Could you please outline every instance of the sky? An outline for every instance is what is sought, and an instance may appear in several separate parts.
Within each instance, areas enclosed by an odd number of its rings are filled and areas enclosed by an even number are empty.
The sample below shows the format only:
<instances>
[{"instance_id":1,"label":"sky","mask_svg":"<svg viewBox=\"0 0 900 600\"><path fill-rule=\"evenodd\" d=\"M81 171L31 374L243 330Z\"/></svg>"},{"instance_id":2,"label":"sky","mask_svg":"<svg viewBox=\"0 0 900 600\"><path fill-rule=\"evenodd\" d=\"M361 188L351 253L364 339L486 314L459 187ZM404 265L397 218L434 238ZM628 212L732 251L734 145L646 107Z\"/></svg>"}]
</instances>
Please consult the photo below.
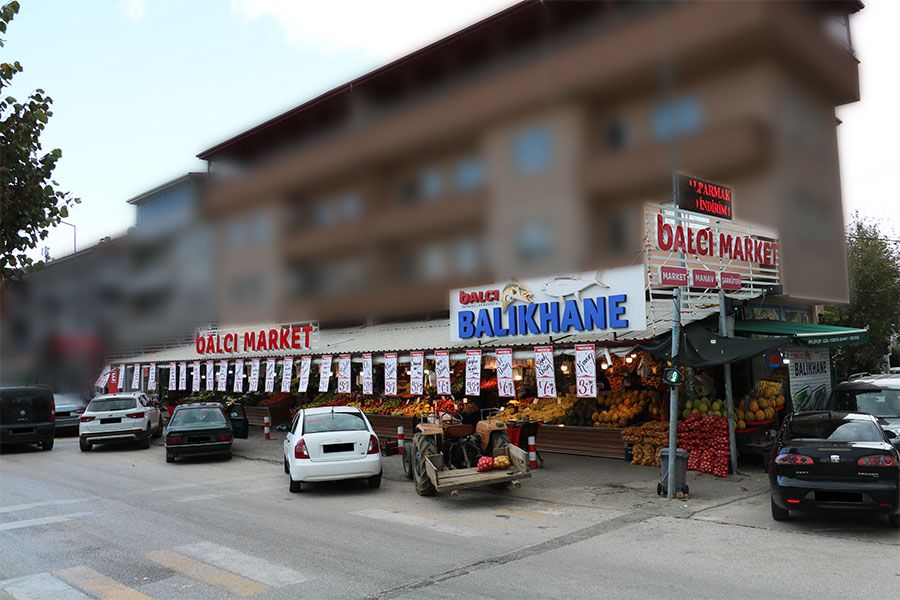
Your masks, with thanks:
<instances>
[{"instance_id":1,"label":"sky","mask_svg":"<svg viewBox=\"0 0 900 600\"><path fill-rule=\"evenodd\" d=\"M70 212L79 250L106 236L122 234L135 221L134 209L126 200L186 172L205 169L195 154L329 89L510 5L512 0L417 1L315 0L22 0L22 8L7 32L3 60L20 60L26 71L16 76L10 93L23 99L33 88L43 88L54 100L53 116L43 136L44 146L64 151L54 178L83 201ZM900 208L895 179L900 122L895 117L900 100L900 77L894 61L900 54L900 42L893 25L900 21L900 3L889 0L872 0L852 22L854 44L859 58L862 102L839 109L839 137L845 208L879 220L900 238ZM62 225L51 232L46 242L53 258L72 252L74 229Z\"/></svg>"}]
</instances>

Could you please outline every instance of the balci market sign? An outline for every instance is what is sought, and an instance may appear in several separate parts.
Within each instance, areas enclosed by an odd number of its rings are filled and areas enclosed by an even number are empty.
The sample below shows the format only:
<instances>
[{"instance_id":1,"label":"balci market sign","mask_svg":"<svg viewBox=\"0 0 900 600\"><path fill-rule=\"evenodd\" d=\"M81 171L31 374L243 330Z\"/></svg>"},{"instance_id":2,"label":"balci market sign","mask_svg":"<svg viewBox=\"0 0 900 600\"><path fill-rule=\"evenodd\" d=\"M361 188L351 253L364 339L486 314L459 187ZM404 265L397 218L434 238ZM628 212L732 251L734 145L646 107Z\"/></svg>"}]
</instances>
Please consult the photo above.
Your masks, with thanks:
<instances>
[{"instance_id":1,"label":"balci market sign","mask_svg":"<svg viewBox=\"0 0 900 600\"><path fill-rule=\"evenodd\" d=\"M450 294L451 338L455 341L468 341L489 338L511 338L525 336L614 331L643 330L646 326L645 279L642 266L628 267L539 279L515 280L491 285L453 290Z\"/></svg>"},{"instance_id":2,"label":"balci market sign","mask_svg":"<svg viewBox=\"0 0 900 600\"><path fill-rule=\"evenodd\" d=\"M312 348L317 337L318 328L315 323L303 323L305 324L277 325L243 329L199 331L195 338L195 350L199 356L221 356L280 351L298 351Z\"/></svg>"}]
</instances>

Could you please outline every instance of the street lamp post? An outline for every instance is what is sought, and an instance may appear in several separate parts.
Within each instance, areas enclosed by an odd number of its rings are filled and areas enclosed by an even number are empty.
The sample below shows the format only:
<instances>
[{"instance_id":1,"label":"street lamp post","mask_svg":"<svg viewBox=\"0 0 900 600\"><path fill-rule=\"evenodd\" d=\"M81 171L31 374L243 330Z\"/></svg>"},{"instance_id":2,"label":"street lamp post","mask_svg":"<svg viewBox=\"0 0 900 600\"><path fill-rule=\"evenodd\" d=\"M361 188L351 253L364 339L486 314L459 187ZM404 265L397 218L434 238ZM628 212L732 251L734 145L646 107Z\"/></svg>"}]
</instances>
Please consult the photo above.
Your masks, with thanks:
<instances>
[{"instance_id":1,"label":"street lamp post","mask_svg":"<svg viewBox=\"0 0 900 600\"><path fill-rule=\"evenodd\" d=\"M72 227L73 231L73 254L77 252L77 229L75 225L71 223L64 221L60 220L60 223Z\"/></svg>"}]
</instances>

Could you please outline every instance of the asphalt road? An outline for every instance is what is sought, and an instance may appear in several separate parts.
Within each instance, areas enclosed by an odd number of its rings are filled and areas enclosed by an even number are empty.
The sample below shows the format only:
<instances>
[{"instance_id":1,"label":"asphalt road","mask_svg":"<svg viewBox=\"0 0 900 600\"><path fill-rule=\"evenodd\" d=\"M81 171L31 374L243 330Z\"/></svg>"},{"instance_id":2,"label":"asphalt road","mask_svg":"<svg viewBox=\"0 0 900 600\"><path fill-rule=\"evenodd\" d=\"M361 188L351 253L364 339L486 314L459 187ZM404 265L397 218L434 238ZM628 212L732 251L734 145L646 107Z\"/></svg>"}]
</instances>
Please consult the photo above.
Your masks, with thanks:
<instances>
[{"instance_id":1,"label":"asphalt road","mask_svg":"<svg viewBox=\"0 0 900 600\"><path fill-rule=\"evenodd\" d=\"M760 499L741 507L726 505L688 519L625 508L617 510L512 497L497 492L463 491L458 497L420 498L401 476L397 457L385 458L386 477L379 491L354 482L318 486L301 494L290 494L280 464L239 458L166 464L162 448L108 447L81 454L75 438L62 438L52 452L7 449L0 457L0 598L82 600L88 598L156 599L283 598L624 598L888 598L900 591L900 535L834 522L835 534L755 526L769 508Z\"/></svg>"}]
</instances>

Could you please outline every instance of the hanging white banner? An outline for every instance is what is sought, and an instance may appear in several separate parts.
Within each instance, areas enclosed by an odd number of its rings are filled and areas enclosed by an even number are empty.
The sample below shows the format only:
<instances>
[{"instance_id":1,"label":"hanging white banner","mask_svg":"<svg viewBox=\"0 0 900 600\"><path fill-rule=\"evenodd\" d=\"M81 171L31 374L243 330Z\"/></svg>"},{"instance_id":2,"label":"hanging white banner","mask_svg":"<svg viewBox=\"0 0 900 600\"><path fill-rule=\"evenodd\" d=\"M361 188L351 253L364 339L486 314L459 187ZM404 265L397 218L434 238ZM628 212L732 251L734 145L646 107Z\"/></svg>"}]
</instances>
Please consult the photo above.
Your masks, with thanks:
<instances>
[{"instance_id":1,"label":"hanging white banner","mask_svg":"<svg viewBox=\"0 0 900 600\"><path fill-rule=\"evenodd\" d=\"M112 369L110 365L106 365L102 370L98 378L95 382L95 386L102 388L106 386L110 378L111 373Z\"/></svg>"},{"instance_id":2,"label":"hanging white banner","mask_svg":"<svg viewBox=\"0 0 900 600\"><path fill-rule=\"evenodd\" d=\"M370 353L362 354L362 374L361 374L363 394L370 395L373 393L372 356Z\"/></svg>"},{"instance_id":3,"label":"hanging white banner","mask_svg":"<svg viewBox=\"0 0 900 600\"><path fill-rule=\"evenodd\" d=\"M480 396L480 387L482 355L482 351L480 350L466 350L466 357L465 384L465 392L466 396Z\"/></svg>"},{"instance_id":4,"label":"hanging white banner","mask_svg":"<svg viewBox=\"0 0 900 600\"><path fill-rule=\"evenodd\" d=\"M228 365L228 360L224 360L219 362L219 368L217 380L217 391L223 392L227 391Z\"/></svg>"},{"instance_id":5,"label":"hanging white banner","mask_svg":"<svg viewBox=\"0 0 900 600\"><path fill-rule=\"evenodd\" d=\"M282 373L281 392L290 392L291 381L293 374L293 367L294 357L290 356L284 358L282 362Z\"/></svg>"},{"instance_id":6,"label":"hanging white banner","mask_svg":"<svg viewBox=\"0 0 900 600\"><path fill-rule=\"evenodd\" d=\"M250 372L248 382L248 392L257 392L259 389L259 385L260 369L261 359L257 358L250 360Z\"/></svg>"},{"instance_id":7,"label":"hanging white banner","mask_svg":"<svg viewBox=\"0 0 900 600\"><path fill-rule=\"evenodd\" d=\"M264 391L268 393L274 392L274 382L276 374L276 358L266 358L265 382Z\"/></svg>"},{"instance_id":8,"label":"hanging white banner","mask_svg":"<svg viewBox=\"0 0 900 600\"><path fill-rule=\"evenodd\" d=\"M318 390L320 393L329 391L328 390L331 374L333 356L329 354L330 355L322 355L319 373L319 379Z\"/></svg>"},{"instance_id":9,"label":"hanging white banner","mask_svg":"<svg viewBox=\"0 0 900 600\"><path fill-rule=\"evenodd\" d=\"M351 362L349 354L339 355L338 368L338 393L350 393L351 389Z\"/></svg>"},{"instance_id":10,"label":"hanging white banner","mask_svg":"<svg viewBox=\"0 0 900 600\"><path fill-rule=\"evenodd\" d=\"M206 391L212 391L214 388L214 362L210 360L206 361L205 368L205 387Z\"/></svg>"},{"instance_id":11,"label":"hanging white banner","mask_svg":"<svg viewBox=\"0 0 900 600\"><path fill-rule=\"evenodd\" d=\"M449 351L443 350L434 352L435 356L436 391L438 395L451 395L451 377L449 355Z\"/></svg>"},{"instance_id":12,"label":"hanging white banner","mask_svg":"<svg viewBox=\"0 0 900 600\"><path fill-rule=\"evenodd\" d=\"M384 353L384 360L385 396L397 396L397 353Z\"/></svg>"},{"instance_id":13,"label":"hanging white banner","mask_svg":"<svg viewBox=\"0 0 900 600\"><path fill-rule=\"evenodd\" d=\"M245 376L244 361L243 359L236 359L234 365L234 370L233 393L243 393Z\"/></svg>"},{"instance_id":14,"label":"hanging white banner","mask_svg":"<svg viewBox=\"0 0 900 600\"><path fill-rule=\"evenodd\" d=\"M176 363L172 362L168 364L169 369L168 388L171 392L177 389L177 382Z\"/></svg>"},{"instance_id":15,"label":"hanging white banner","mask_svg":"<svg viewBox=\"0 0 900 600\"><path fill-rule=\"evenodd\" d=\"M157 367L156 363L150 363L149 367L148 376L148 391L154 392L156 387L157 371Z\"/></svg>"},{"instance_id":16,"label":"hanging white banner","mask_svg":"<svg viewBox=\"0 0 900 600\"><path fill-rule=\"evenodd\" d=\"M125 391L126 367L125 363L118 366L118 383L119 391Z\"/></svg>"},{"instance_id":17,"label":"hanging white banner","mask_svg":"<svg viewBox=\"0 0 900 600\"><path fill-rule=\"evenodd\" d=\"M298 391L304 394L308 389L311 366L311 356L301 356L300 369Z\"/></svg>"},{"instance_id":18,"label":"hanging white banner","mask_svg":"<svg viewBox=\"0 0 900 600\"><path fill-rule=\"evenodd\" d=\"M424 391L423 376L424 378L424 352L418 351L410 353L410 394L416 396L422 395Z\"/></svg>"},{"instance_id":19,"label":"hanging white banner","mask_svg":"<svg viewBox=\"0 0 900 600\"><path fill-rule=\"evenodd\" d=\"M135 365L133 370L131 387L134 391L140 389L141 373L141 365L137 364L139 365Z\"/></svg>"},{"instance_id":20,"label":"hanging white banner","mask_svg":"<svg viewBox=\"0 0 900 600\"><path fill-rule=\"evenodd\" d=\"M575 344L575 365L577 396L581 398L597 398L597 393L595 344Z\"/></svg>"},{"instance_id":21,"label":"hanging white banner","mask_svg":"<svg viewBox=\"0 0 900 600\"><path fill-rule=\"evenodd\" d=\"M201 371L201 364L198 360L192 363L192 391L196 392L200 391Z\"/></svg>"},{"instance_id":22,"label":"hanging white banner","mask_svg":"<svg viewBox=\"0 0 900 600\"><path fill-rule=\"evenodd\" d=\"M187 390L187 366L186 362L179 362L179 379L178 384L179 390Z\"/></svg>"},{"instance_id":23,"label":"hanging white banner","mask_svg":"<svg viewBox=\"0 0 900 600\"><path fill-rule=\"evenodd\" d=\"M538 346L534 348L537 391L538 398L551 398L557 396L552 346Z\"/></svg>"},{"instance_id":24,"label":"hanging white banner","mask_svg":"<svg viewBox=\"0 0 900 600\"><path fill-rule=\"evenodd\" d=\"M516 394L513 373L512 348L496 349L496 372L498 388L498 396L506 398L514 398Z\"/></svg>"}]
</instances>

